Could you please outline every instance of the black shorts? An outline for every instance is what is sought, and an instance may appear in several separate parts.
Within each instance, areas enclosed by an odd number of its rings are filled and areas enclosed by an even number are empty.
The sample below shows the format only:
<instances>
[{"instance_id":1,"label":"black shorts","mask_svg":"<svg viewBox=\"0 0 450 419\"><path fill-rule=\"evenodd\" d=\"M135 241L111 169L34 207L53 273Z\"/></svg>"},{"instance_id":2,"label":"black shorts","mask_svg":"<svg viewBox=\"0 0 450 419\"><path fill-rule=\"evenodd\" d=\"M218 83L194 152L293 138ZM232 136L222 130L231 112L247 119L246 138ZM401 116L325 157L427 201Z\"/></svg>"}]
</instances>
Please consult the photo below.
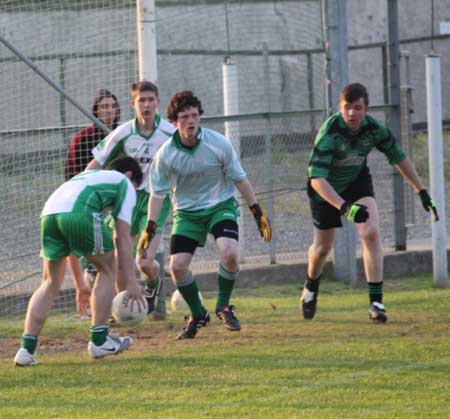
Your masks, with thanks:
<instances>
[{"instance_id":1,"label":"black shorts","mask_svg":"<svg viewBox=\"0 0 450 419\"><path fill-rule=\"evenodd\" d=\"M191 238L181 235L176 234L171 236L170 247L170 254L182 253L186 252L189 253L194 254L196 249L199 245L197 241ZM238 225L234 220L222 220L214 225L211 230L211 234L213 235L216 240L220 237L227 237L232 238L238 241L239 236L238 231L239 230Z\"/></svg>"},{"instance_id":2,"label":"black shorts","mask_svg":"<svg viewBox=\"0 0 450 419\"><path fill-rule=\"evenodd\" d=\"M308 192L312 217L314 226L319 229L328 229L342 227L341 217L339 213L339 210L325 201L318 201L313 196L315 194L308 181ZM339 194L343 199L350 202L354 202L364 197L375 197L373 187L372 178L369 171L367 170L343 192Z\"/></svg>"}]
</instances>

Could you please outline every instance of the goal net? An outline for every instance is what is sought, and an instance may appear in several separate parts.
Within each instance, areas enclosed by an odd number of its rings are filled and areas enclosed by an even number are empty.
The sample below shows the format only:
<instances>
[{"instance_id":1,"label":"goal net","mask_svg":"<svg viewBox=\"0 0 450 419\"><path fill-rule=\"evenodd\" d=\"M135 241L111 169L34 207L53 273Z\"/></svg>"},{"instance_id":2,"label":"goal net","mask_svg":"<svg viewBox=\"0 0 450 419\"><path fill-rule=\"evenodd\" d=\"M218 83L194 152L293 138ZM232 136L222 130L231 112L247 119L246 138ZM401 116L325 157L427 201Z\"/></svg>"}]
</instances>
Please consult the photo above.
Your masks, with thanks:
<instances>
[{"instance_id":1,"label":"goal net","mask_svg":"<svg viewBox=\"0 0 450 419\"><path fill-rule=\"evenodd\" d=\"M265 207L270 208L276 235L272 248L262 243L248 211L244 207L242 214L249 226L242 234L244 258L267 263L276 253L278 259L303 256L310 240L309 215L301 189L305 183L304 163L309 153L312 137L323 117L325 77L320 1L204 1L156 1L156 29L158 80L161 96L161 113L163 117L170 97L179 90L190 89L201 99L205 112L204 125L225 133L239 144L242 161ZM90 120L12 51L0 42L0 82L3 87L0 102L3 123L0 127L0 178L2 238L0 242L0 315L23 313L28 297L41 281L41 263L39 255L39 214L47 197L64 180L63 169L69 142L76 131L90 124ZM96 89L107 88L117 96L121 109L121 123L132 117L129 101L129 87L138 78L136 12L136 1L129 0L1 0L0 5L0 35L89 112ZM224 107L223 67L225 60L237 67L237 92L229 109ZM217 253L213 247L207 246L196 254L196 271L217 265ZM57 307L73 306L73 291L63 291L56 302ZM225 113L242 115L230 124L219 116ZM64 288L72 288L68 274Z\"/></svg>"},{"instance_id":2,"label":"goal net","mask_svg":"<svg viewBox=\"0 0 450 419\"><path fill-rule=\"evenodd\" d=\"M64 181L63 172L68 146L74 133L92 122L9 49L0 43L0 83L3 87L0 102L2 121L0 129L0 192L1 200L0 223L2 230L0 248L0 314L22 312L28 296L41 281L41 261L39 255L39 214L45 201L52 191ZM0 1L0 34L53 82L59 86L90 113L97 88L110 89L119 98L123 121L132 116L128 105L130 84L136 77L136 14L134 1L115 0L101 1L48 0ZM74 300L63 292L56 303L60 307L66 304L65 299Z\"/></svg>"}]
</instances>

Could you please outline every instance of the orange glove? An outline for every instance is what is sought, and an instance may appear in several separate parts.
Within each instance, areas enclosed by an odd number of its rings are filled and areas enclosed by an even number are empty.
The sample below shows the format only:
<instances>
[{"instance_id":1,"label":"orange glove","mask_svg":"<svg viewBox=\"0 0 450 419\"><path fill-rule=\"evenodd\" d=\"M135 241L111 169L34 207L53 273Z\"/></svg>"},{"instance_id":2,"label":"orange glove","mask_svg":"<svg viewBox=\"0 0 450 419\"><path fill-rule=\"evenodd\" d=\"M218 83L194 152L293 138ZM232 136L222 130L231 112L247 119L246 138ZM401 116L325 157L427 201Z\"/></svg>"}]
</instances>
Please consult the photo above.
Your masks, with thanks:
<instances>
[{"instance_id":1,"label":"orange glove","mask_svg":"<svg viewBox=\"0 0 450 419\"><path fill-rule=\"evenodd\" d=\"M137 252L138 254L142 254L142 252L146 251L150 245L151 242L155 236L156 235L157 223L151 220L149 220L147 225L146 230L143 231L140 237L137 248Z\"/></svg>"},{"instance_id":2,"label":"orange glove","mask_svg":"<svg viewBox=\"0 0 450 419\"><path fill-rule=\"evenodd\" d=\"M260 234L264 241L271 242L272 234L272 230L269 219L267 217L266 212L261 209L260 205L256 203L249 208L253 215L257 224Z\"/></svg>"}]
</instances>

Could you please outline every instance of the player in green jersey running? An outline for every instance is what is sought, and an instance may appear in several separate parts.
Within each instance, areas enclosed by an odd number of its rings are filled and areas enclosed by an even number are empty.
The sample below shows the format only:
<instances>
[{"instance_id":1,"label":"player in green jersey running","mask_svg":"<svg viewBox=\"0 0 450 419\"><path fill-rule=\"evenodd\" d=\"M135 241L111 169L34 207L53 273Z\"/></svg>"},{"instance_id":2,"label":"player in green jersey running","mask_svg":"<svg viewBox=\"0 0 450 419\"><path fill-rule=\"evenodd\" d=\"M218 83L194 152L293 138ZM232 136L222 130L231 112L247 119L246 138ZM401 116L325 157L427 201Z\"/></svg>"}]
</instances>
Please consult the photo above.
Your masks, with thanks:
<instances>
[{"instance_id":1,"label":"player in green jersey running","mask_svg":"<svg viewBox=\"0 0 450 419\"><path fill-rule=\"evenodd\" d=\"M168 140L175 130L174 126L159 116L157 110L160 103L158 87L150 81L140 81L132 85L131 94L131 105L137 117L120 125L105 138L93 151L94 159L88 164L87 169L98 169L107 165L118 156L125 155L135 158L139 163L143 172L143 182L138 186L137 195L137 202L131 227L131 233L134 243L146 226L147 222L147 211L149 195L149 176L150 166L155 154L162 144ZM150 314L155 309L162 284L159 278L159 272L161 268L155 258L161 240L161 236L170 210L170 199L166 197L162 211L158 220L158 230L154 241L146 252L145 257L140 252L136 256L136 260L139 270L144 273L146 279L145 284L147 302ZM118 277L118 290L124 289L124 285Z\"/></svg>"},{"instance_id":2,"label":"player in green jersey running","mask_svg":"<svg viewBox=\"0 0 450 419\"><path fill-rule=\"evenodd\" d=\"M103 222L104 210L111 209L111 214L115 221L115 238L118 269L126 286L128 296L137 310L144 308L143 291L135 276L130 233L131 218L136 201L136 187L142 180L142 172L138 163L129 156L112 162L109 170L92 170L80 173L59 187L48 199L41 213L41 255L43 259L43 281L30 299L25 321L25 326L21 346L15 357L14 361L17 366L28 366L37 364L35 352L39 336L51 309L53 301L63 284L65 273L65 258L72 253L79 257L83 256L96 267L98 274L90 297L91 319L91 339L88 345L88 353L93 358L100 358L125 351L132 343L131 337L116 337L109 334L107 322L111 312L111 306L115 291L115 269L116 265L112 230Z\"/></svg>"},{"instance_id":3,"label":"player in green jersey running","mask_svg":"<svg viewBox=\"0 0 450 419\"><path fill-rule=\"evenodd\" d=\"M300 301L301 310L305 319L311 319L315 316L321 274L327 257L332 248L335 237L335 229L342 226L340 217L344 216L356 224L356 228L362 244L364 265L370 301L369 316L373 321L383 323L388 320L383 302L383 252L379 228L379 216L374 194L371 175L367 163L367 157L370 151L375 148L385 154L388 160L412 186L419 196L426 211L432 210L434 217L438 218L436 208L411 162L390 132L385 126L367 114L369 101L368 93L365 87L358 83L351 83L342 90L339 99L339 112L333 115L325 121L316 137L308 168L308 191L314 227L314 240L308 252L308 261L307 276Z\"/></svg>"},{"instance_id":4,"label":"player in green jersey running","mask_svg":"<svg viewBox=\"0 0 450 419\"><path fill-rule=\"evenodd\" d=\"M141 237L140 246L144 248L150 246L158 227L157 220L166 194L170 191L174 211L170 247L171 256L170 261L171 274L177 287L189 306L191 315L183 329L178 335L177 339L191 339L195 337L198 330L209 322L210 316L199 297L197 284L189 268L195 251L198 246L204 246L208 233L213 235L220 255L220 264L217 275L218 287L218 295L216 305L216 314L223 322L226 328L233 331L240 331L240 324L234 313L234 306L229 304L234 285L238 275L238 207L235 197L236 189L240 192L248 204L255 218L262 237L267 241L271 241L271 227L265 214L257 202L253 189L229 140L217 132L200 126L200 116L203 112L200 100L190 91L181 91L171 98L167 111L168 118L176 125L177 130L170 140L163 145L157 153L150 170L151 196L149 203L148 226Z\"/></svg>"}]
</instances>

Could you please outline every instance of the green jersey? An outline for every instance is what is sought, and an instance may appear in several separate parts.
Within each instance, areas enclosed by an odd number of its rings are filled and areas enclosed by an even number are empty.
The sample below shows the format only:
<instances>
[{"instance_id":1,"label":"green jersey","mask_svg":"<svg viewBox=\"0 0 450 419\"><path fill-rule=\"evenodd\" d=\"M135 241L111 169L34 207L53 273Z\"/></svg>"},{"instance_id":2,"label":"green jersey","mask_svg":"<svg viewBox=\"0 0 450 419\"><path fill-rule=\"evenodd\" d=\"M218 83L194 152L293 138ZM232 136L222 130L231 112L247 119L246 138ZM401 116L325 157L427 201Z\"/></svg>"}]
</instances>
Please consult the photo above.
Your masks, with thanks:
<instances>
[{"instance_id":1,"label":"green jersey","mask_svg":"<svg viewBox=\"0 0 450 419\"><path fill-rule=\"evenodd\" d=\"M395 139L388 128L372 117L368 115L364 118L359 129L354 132L347 127L340 113L336 113L326 120L320 129L315 139L314 147L311 153L308 168L308 178L325 178L330 183L337 193L342 193L357 179L367 166L367 157L371 150L375 148L385 154L390 164L394 165L405 159L405 153Z\"/></svg>"},{"instance_id":2,"label":"green jersey","mask_svg":"<svg viewBox=\"0 0 450 419\"><path fill-rule=\"evenodd\" d=\"M52 214L75 213L83 213L87 215L98 213L102 213L105 209L111 209L111 213L113 217L121 220L131 225L131 221L132 213L136 203L136 191L130 180L123 174L113 170L88 170L75 176L55 190L46 202L41 213L41 218Z\"/></svg>"},{"instance_id":3,"label":"green jersey","mask_svg":"<svg viewBox=\"0 0 450 419\"><path fill-rule=\"evenodd\" d=\"M167 121L161 118L158 114L155 119L155 124L154 129L147 137L140 133L138 124L136 119L131 120L120 125L99 143L92 151L94 157L103 167L109 164L113 160L121 156L129 156L135 158L140 164L143 174L143 180L137 190L144 190L149 193L149 170L154 156L163 143L167 141L175 131L175 127Z\"/></svg>"},{"instance_id":4,"label":"green jersey","mask_svg":"<svg viewBox=\"0 0 450 419\"><path fill-rule=\"evenodd\" d=\"M187 148L181 144L178 131L159 150L151 167L150 177L151 195L163 197L171 191L171 199L174 210L196 211L210 208L235 196L236 191L235 183L245 179L247 176L230 141L218 132L204 128L200 128L197 134L198 143L192 148Z\"/></svg>"}]
</instances>

